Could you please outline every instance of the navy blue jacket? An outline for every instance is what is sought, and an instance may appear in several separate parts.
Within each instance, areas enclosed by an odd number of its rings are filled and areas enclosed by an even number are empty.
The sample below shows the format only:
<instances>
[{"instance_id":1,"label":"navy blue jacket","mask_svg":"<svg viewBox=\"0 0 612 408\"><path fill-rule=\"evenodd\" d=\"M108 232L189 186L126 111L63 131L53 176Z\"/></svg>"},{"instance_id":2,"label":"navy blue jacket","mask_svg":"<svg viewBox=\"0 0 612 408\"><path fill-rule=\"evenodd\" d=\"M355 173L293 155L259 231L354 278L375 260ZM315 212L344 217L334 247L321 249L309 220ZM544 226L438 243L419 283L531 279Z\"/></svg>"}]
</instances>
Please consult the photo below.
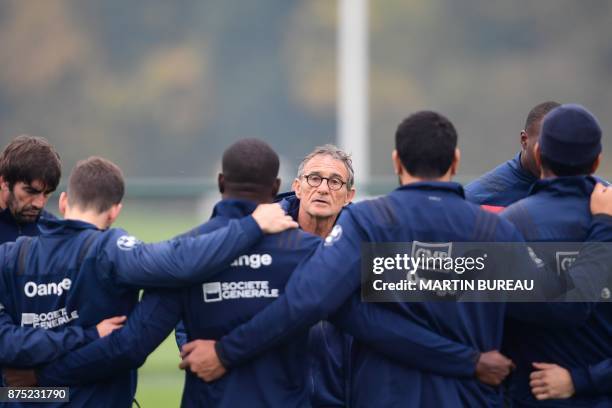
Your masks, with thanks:
<instances>
[{"instance_id":1,"label":"navy blue jacket","mask_svg":"<svg viewBox=\"0 0 612 408\"><path fill-rule=\"evenodd\" d=\"M185 286L208 278L233 259L236 255L262 238L262 233L251 216L240 220L232 221L227 227L208 235L145 245L120 229L99 230L92 224L71 220L42 222L40 236L33 238L21 237L16 242L0 246L0 294L5 313L25 327L42 328L53 330L74 326L89 327L105 318L129 313L138 302L138 287L176 287ZM125 371L104 383L70 389L70 405L87 406L91 404L110 406L130 406L136 386L136 371ZM12 347L12 338L2 338L1 350Z\"/></svg>"},{"instance_id":2,"label":"navy blue jacket","mask_svg":"<svg viewBox=\"0 0 612 408\"><path fill-rule=\"evenodd\" d=\"M30 327L20 327L6 311L3 305L0 301L0 342L1 346L0 353L0 365L14 367L30 367L51 361L70 351L78 348L94 340L99 338L95 324L88 328L77 326L71 326L61 331L42 330ZM0 289L0 299L5 299L9 297Z\"/></svg>"},{"instance_id":3,"label":"navy blue jacket","mask_svg":"<svg viewBox=\"0 0 612 408\"><path fill-rule=\"evenodd\" d=\"M478 204L502 207L506 207L528 196L533 185L539 178L527 170L523 168L520 159L520 152L514 158L502 164L473 181L465 186L465 196L468 201ZM595 176L596 180L607 185L610 183Z\"/></svg>"},{"instance_id":4,"label":"navy blue jacket","mask_svg":"<svg viewBox=\"0 0 612 408\"><path fill-rule=\"evenodd\" d=\"M604 367L590 368L611 357L612 351L612 303L599 303L590 305L590 312L584 315L580 313L566 314L565 319L570 327L559 327L544 319L534 324L508 319L504 349L517 365L517 369L510 379L510 395L517 406L591 406L597 403L612 403L611 397L590 397L584 389L597 382L605 372ZM562 177L540 180L535 183L530 196L508 207L501 216L514 223L528 241L559 242L560 252L537 254L547 263L556 264L560 258L569 248L562 242L582 242L588 240L591 223L589 200L596 180L590 176ZM540 402L534 399L529 386L529 375L532 370L531 362L543 362L554 363L571 370L573 380L577 386L577 395L571 399ZM539 310L551 305L532 305L531 315L536 317ZM573 304L557 304L558 308L579 307ZM559 263L559 274L566 273ZM596 378L588 378L591 372Z\"/></svg>"},{"instance_id":5,"label":"navy blue jacket","mask_svg":"<svg viewBox=\"0 0 612 408\"><path fill-rule=\"evenodd\" d=\"M9 315L5 313L0 297L0 339L12 339L2 342L2 348L0 354L0 365L17 366L30 366L55 359L69 350L73 350L99 337L95 326L88 329L80 327L70 327L64 332L43 331L15 324ZM43 210L37 222L18 224L7 207L5 210L0 210L0 244L14 241L21 236L35 236L40 234L38 223L40 218L55 219L55 215Z\"/></svg>"},{"instance_id":6,"label":"navy blue jacket","mask_svg":"<svg viewBox=\"0 0 612 408\"><path fill-rule=\"evenodd\" d=\"M36 236L40 234L40 231L38 227L38 223L41 218L52 219L57 218L52 214L44 210L43 210L39 218L36 222L19 224L17 222L8 208L0 211L0 244L14 241L21 236Z\"/></svg>"},{"instance_id":7,"label":"navy blue jacket","mask_svg":"<svg viewBox=\"0 0 612 408\"><path fill-rule=\"evenodd\" d=\"M143 363L146 356L169 334L180 313L187 323L187 329L192 331L191 339L203 336L219 337L229 330L228 314L242 309L216 311L213 321L221 320L214 332L209 331L201 309L208 304L202 302L204 288L199 286L191 289L183 301L177 301L175 296L152 292L145 294L142 301L134 311L124 328L77 351L66 355L62 359L39 372L39 379L42 385L78 384L95 381L117 371L136 367ZM473 349L448 340L425 329L418 324L407 321L398 326L396 314L384 308L374 308L369 304L359 302L358 296L355 301L346 305L349 312L342 320L343 327L350 327L353 332L370 342L375 348L386 351L391 347L408 349L398 359L430 371L437 371L441 374L472 378L478 353ZM248 396L254 391L251 386L240 383L241 376L237 374L234 380L225 380L219 388L227 391L227 396L218 394L217 398L223 398L222 403L252 406L254 400ZM294 405L297 399L309 394L306 384L291 400L281 400L282 396L287 396L287 389L280 393L276 385L263 383L269 374L261 375L257 381L259 401L265 396L267 403L273 406ZM255 367L265 367L265 361L274 362L274 354L266 353L254 361ZM187 382L191 381L196 389L195 394L201 396L201 390L215 390L203 387L203 383L188 375ZM203 228L216 228L224 218L219 215ZM292 338L303 346L303 329L297 329ZM242 367L234 366L230 372L237 370L244 374L252 364L247 364ZM304 357L299 353L293 357L287 356L287 364ZM184 403L189 406L194 402L190 393L186 393ZM237 385L250 392L229 392ZM297 231L285 235L300 237ZM236 326L243 321L242 317L234 322ZM277 351L293 346L278 346ZM278 373L278 368L273 368L270 372ZM360 313L350 312L355 307ZM274 242L271 238L266 246ZM356 320L355 316L366 316ZM416 363L414 353L419 357ZM251 383L251 379L241 378ZM291 249L285 247L285 253Z\"/></svg>"},{"instance_id":8,"label":"navy blue jacket","mask_svg":"<svg viewBox=\"0 0 612 408\"><path fill-rule=\"evenodd\" d=\"M577 395L586 395L593 394L595 395L612 394L612 359L607 359L596 364L585 367L578 367L570 368L572 378ZM612 216L600 214L593 216L589 233L589 240L593 241L608 242L612 242ZM602 252L601 250L594 256L587 258L588 261L596 263L594 265L586 264L583 269L585 269L584 273L590 276L595 268L602 266L609 268L612 263L610 257L612 253L606 249ZM580 274L581 265L579 260L573 269L572 273ZM610 273L603 277L606 287L610 288Z\"/></svg>"},{"instance_id":9,"label":"navy blue jacket","mask_svg":"<svg viewBox=\"0 0 612 408\"><path fill-rule=\"evenodd\" d=\"M465 186L465 195L467 200L480 205L507 206L521 199L527 197L532 185L538 179L532 173L522 167L520 160L520 152L514 158L502 164L485 174Z\"/></svg>"},{"instance_id":10,"label":"navy blue jacket","mask_svg":"<svg viewBox=\"0 0 612 408\"><path fill-rule=\"evenodd\" d=\"M612 242L612 216L605 214L595 214L592 218L589 234L589 240L599 242Z\"/></svg>"},{"instance_id":11,"label":"navy blue jacket","mask_svg":"<svg viewBox=\"0 0 612 408\"><path fill-rule=\"evenodd\" d=\"M169 334L178 320L182 318L186 331L188 341L199 338L217 339L248 320L283 293L286 282L299 262L318 246L319 238L299 230L292 230L265 237L261 242L239 256L217 276L214 282L208 281L176 293L148 292L129 319L126 327L103 339L73 353L39 371L39 380L44 384L82 383L101 379L122 369L129 369L141 364L149 353ZM249 364L232 370L220 380L210 384L205 383L192 374L187 372L182 406L247 407L299 407L308 405L307 362L307 331L303 330L285 343L260 356ZM250 214L256 207L255 203L239 200L223 200L216 205L211 220L188 234L198 235L219 229L235 219Z\"/></svg>"},{"instance_id":12,"label":"navy blue jacket","mask_svg":"<svg viewBox=\"0 0 612 408\"><path fill-rule=\"evenodd\" d=\"M349 299L356 305L370 306L370 310L381 309L401 317L381 325L391 331L403 332L417 343L421 333L401 327L413 322L459 344L464 344L476 350L498 349L501 345L505 306L501 304L399 303L368 304L359 302L361 242L408 242L416 240L427 242L470 241L520 241L521 237L511 224L464 200L462 187L455 183L424 182L406 185L379 199L361 202L347 208L342 213L334 231L308 260L298 268L287 285L285 294L253 319L222 338L217 344L217 352L226 366L232 367L246 361L340 308ZM351 395L350 406L403 406L410 407L433 406L492 406L501 404L499 392L468 377L435 375L431 371L454 363L451 358L434 361L427 359L438 345L425 343L413 348L398 348L398 342L381 341L384 346L377 352L360 340L360 334L353 332L354 328L343 326L342 320L353 319L356 324L363 315L356 317L349 314L332 322L354 335ZM382 338L376 329L366 325L369 330Z\"/></svg>"}]
</instances>

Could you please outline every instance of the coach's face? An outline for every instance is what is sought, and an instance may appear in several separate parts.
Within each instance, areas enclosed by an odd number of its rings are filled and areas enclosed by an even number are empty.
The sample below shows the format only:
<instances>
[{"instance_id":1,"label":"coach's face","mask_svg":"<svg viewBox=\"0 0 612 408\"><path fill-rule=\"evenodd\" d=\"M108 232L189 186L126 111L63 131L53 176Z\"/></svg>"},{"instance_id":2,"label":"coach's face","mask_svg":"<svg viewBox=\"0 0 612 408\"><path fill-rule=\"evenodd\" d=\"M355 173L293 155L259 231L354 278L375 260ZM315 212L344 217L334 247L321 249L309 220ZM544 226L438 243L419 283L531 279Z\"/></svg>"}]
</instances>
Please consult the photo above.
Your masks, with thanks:
<instances>
[{"instance_id":1,"label":"coach's face","mask_svg":"<svg viewBox=\"0 0 612 408\"><path fill-rule=\"evenodd\" d=\"M293 185L293 189L300 200L300 212L305 212L312 217L317 218L325 218L334 217L338 215L344 206L351 202L354 196L355 192L354 188L348 189L346 184L348 180L349 174L347 169L343 162L328 155L317 155L312 158L305 164L304 169L303 176L294 180Z\"/></svg>"},{"instance_id":2,"label":"coach's face","mask_svg":"<svg viewBox=\"0 0 612 408\"><path fill-rule=\"evenodd\" d=\"M51 192L45 190L44 185L41 181L36 180L31 183L20 182L16 182L10 190L7 182L2 182L2 191L7 192L6 199L6 204L16 221L20 223L28 223L35 222L41 213L49 198Z\"/></svg>"}]
</instances>

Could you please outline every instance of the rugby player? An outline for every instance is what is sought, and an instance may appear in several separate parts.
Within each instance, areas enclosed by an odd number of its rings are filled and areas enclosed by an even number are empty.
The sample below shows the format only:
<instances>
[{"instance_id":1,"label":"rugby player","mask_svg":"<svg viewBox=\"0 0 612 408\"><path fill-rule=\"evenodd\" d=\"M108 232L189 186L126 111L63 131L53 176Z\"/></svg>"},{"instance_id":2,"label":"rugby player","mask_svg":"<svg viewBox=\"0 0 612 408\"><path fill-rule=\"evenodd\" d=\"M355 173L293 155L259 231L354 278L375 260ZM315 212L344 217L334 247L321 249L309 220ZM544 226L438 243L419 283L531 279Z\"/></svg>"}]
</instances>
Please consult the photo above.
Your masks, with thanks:
<instances>
[{"instance_id":1,"label":"rugby player","mask_svg":"<svg viewBox=\"0 0 612 408\"><path fill-rule=\"evenodd\" d=\"M510 380L509 390L514 406L594 406L612 404L612 396L601 391L612 370L609 360L612 355L612 304L603 302L595 304L580 304L568 303L548 305L533 304L530 309L533 316L551 306L559 310L566 310L561 321L548 319L548 315L531 323L509 318L503 347L517 364L517 369ZM544 117L538 142L535 147L535 159L541 169L541 178L534 184L528 197L511 205L500 215L516 226L528 242L558 242L556 250L536 250L538 256L546 263L557 265L559 275L564 276L567 272L561 257L575 256L582 245L569 246L563 242L577 243L587 240L592 219L588 202L597 182L591 175L596 171L601 159L601 129L595 117L581 105L566 104L554 109ZM558 392L547 385L552 377L564 377L566 385L573 384L571 391ZM553 397L567 399L545 402L537 401Z\"/></svg>"},{"instance_id":2,"label":"rugby player","mask_svg":"<svg viewBox=\"0 0 612 408\"><path fill-rule=\"evenodd\" d=\"M230 222L226 226L208 234L153 244L144 244L120 229L109 228L120 213L124 187L123 177L119 167L104 159L93 157L77 163L71 174L67 192L60 195L60 208L65 220L41 220L41 237L26 237L0 247L0 290L5 313L23 326L41 327L52 329L76 325L87 327L108 316L127 315L138 301L138 289L145 287L182 287L200 281L212 275L246 249L263 238L263 232L271 233L298 226L278 205L262 205L253 214ZM72 388L70 392L71 404L82 407L92 403L109 406L130 406L135 389L136 372L126 371L104 383Z\"/></svg>"},{"instance_id":3,"label":"rugby player","mask_svg":"<svg viewBox=\"0 0 612 408\"><path fill-rule=\"evenodd\" d=\"M520 133L520 139L521 151L512 159L504 163L465 186L465 195L467 200L478 204L491 206L494 211L497 206L497 211L527 196L532 185L540 177L540 170L535 159L534 148L539 136L543 117L550 111L561 105L553 101L548 101L539 104L532 108L527 116L524 128Z\"/></svg>"}]
</instances>

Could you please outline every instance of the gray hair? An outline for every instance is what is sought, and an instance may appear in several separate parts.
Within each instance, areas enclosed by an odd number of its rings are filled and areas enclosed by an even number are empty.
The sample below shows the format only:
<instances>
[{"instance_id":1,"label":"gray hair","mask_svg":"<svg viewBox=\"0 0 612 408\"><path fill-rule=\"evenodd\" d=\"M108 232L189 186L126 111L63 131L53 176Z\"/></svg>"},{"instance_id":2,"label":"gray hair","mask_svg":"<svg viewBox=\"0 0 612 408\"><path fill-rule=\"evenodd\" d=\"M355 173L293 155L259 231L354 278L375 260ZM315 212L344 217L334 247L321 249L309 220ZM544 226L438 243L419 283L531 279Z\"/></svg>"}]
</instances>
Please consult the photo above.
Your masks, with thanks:
<instances>
[{"instance_id":1,"label":"gray hair","mask_svg":"<svg viewBox=\"0 0 612 408\"><path fill-rule=\"evenodd\" d=\"M334 159L341 161L345 166L348 172L347 189L350 190L354 184L354 171L353 169L351 155L332 144L326 144L322 146L318 146L302 160L298 168L297 178L301 178L304 174L304 168L307 162L311 160L314 156L325 155L331 156Z\"/></svg>"}]
</instances>

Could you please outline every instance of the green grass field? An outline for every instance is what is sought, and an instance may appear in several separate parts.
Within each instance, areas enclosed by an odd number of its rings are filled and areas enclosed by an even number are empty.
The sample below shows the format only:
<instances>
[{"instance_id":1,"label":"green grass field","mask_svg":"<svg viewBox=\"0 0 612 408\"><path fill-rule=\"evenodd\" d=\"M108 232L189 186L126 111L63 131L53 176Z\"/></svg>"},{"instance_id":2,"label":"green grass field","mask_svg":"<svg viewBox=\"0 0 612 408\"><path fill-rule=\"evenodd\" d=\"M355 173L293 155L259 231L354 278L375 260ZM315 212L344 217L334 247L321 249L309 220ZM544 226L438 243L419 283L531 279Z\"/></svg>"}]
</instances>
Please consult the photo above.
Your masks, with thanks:
<instances>
[{"instance_id":1,"label":"green grass field","mask_svg":"<svg viewBox=\"0 0 612 408\"><path fill-rule=\"evenodd\" d=\"M177 368L180 361L178 350L172 334L149 356L145 364L139 371L139 380L136 398L142 408L171 407L179 407L184 381L184 372ZM177 234L185 231L201 222L195 215L169 215L161 212L147 211L134 207L126 206L115 226L123 228L144 241L152 242L170 238Z\"/></svg>"}]
</instances>

